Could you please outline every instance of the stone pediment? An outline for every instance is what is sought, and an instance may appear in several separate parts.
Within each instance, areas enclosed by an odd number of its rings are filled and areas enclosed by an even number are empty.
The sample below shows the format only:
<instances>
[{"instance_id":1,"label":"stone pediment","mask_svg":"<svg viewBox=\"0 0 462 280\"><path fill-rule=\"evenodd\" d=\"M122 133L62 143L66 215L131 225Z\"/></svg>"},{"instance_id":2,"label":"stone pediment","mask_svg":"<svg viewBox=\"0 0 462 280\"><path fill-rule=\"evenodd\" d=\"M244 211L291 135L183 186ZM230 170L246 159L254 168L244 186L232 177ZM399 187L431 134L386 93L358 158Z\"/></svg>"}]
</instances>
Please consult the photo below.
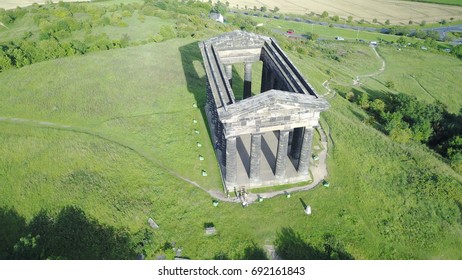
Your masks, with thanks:
<instances>
[{"instance_id":1,"label":"stone pediment","mask_svg":"<svg viewBox=\"0 0 462 280\"><path fill-rule=\"evenodd\" d=\"M270 41L270 38L268 37L246 32L238 30L232 32L226 33L214 38L208 40L204 42L207 45L213 45L214 48L219 51L224 50L235 50L239 49L260 48L263 46L266 41Z\"/></svg>"},{"instance_id":2,"label":"stone pediment","mask_svg":"<svg viewBox=\"0 0 462 280\"><path fill-rule=\"evenodd\" d=\"M231 122L243 119L262 118L266 116L269 117L298 114L318 112L326 110L329 106L326 100L311 95L275 90L270 90L256 96L249 98L228 106L226 111L220 112L220 119L224 122Z\"/></svg>"}]
</instances>

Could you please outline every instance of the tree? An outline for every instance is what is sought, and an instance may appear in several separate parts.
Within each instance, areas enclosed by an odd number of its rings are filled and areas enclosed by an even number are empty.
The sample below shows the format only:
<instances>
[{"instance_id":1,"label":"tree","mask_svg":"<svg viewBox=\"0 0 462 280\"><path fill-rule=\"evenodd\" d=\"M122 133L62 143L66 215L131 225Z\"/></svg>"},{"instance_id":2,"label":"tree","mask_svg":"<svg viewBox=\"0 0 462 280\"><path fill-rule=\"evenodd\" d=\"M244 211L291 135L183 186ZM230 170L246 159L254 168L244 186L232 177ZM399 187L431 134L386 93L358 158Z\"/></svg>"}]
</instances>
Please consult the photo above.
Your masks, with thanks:
<instances>
[{"instance_id":1,"label":"tree","mask_svg":"<svg viewBox=\"0 0 462 280\"><path fill-rule=\"evenodd\" d=\"M276 13L280 10L279 7L275 6L273 10L274 13Z\"/></svg>"},{"instance_id":2,"label":"tree","mask_svg":"<svg viewBox=\"0 0 462 280\"><path fill-rule=\"evenodd\" d=\"M377 18L374 18L373 21L373 23L378 23L378 22Z\"/></svg>"},{"instance_id":3,"label":"tree","mask_svg":"<svg viewBox=\"0 0 462 280\"><path fill-rule=\"evenodd\" d=\"M353 17L352 16L348 16L347 21L349 23L351 23L353 19Z\"/></svg>"},{"instance_id":4,"label":"tree","mask_svg":"<svg viewBox=\"0 0 462 280\"><path fill-rule=\"evenodd\" d=\"M319 35L315 33L310 32L306 32L305 35L306 38L313 41L317 40L319 37Z\"/></svg>"},{"instance_id":5,"label":"tree","mask_svg":"<svg viewBox=\"0 0 462 280\"><path fill-rule=\"evenodd\" d=\"M378 98L371 102L370 104L370 108L379 114L379 115L383 113L385 109L386 105L384 101Z\"/></svg>"},{"instance_id":6,"label":"tree","mask_svg":"<svg viewBox=\"0 0 462 280\"><path fill-rule=\"evenodd\" d=\"M368 94L364 92L363 93L362 92L358 101L358 104L362 107L360 108L367 109L368 109L370 105L369 103Z\"/></svg>"},{"instance_id":7,"label":"tree","mask_svg":"<svg viewBox=\"0 0 462 280\"><path fill-rule=\"evenodd\" d=\"M385 25L390 25L390 20L387 19L385 22Z\"/></svg>"},{"instance_id":8,"label":"tree","mask_svg":"<svg viewBox=\"0 0 462 280\"><path fill-rule=\"evenodd\" d=\"M388 80L385 82L385 86L390 89L394 89L395 87L394 82L392 80Z\"/></svg>"},{"instance_id":9,"label":"tree","mask_svg":"<svg viewBox=\"0 0 462 280\"><path fill-rule=\"evenodd\" d=\"M437 31L433 30L427 30L426 34L428 38L430 38L434 40L440 40L440 35Z\"/></svg>"},{"instance_id":10,"label":"tree","mask_svg":"<svg viewBox=\"0 0 462 280\"><path fill-rule=\"evenodd\" d=\"M332 20L336 22L340 21L339 20L339 16L337 15L336 15L332 17Z\"/></svg>"},{"instance_id":11,"label":"tree","mask_svg":"<svg viewBox=\"0 0 462 280\"><path fill-rule=\"evenodd\" d=\"M65 51L60 45L58 41L54 39L48 39L50 40L45 40L38 42L37 46L42 52L46 60L47 59L53 59L66 56L66 52Z\"/></svg>"},{"instance_id":12,"label":"tree","mask_svg":"<svg viewBox=\"0 0 462 280\"><path fill-rule=\"evenodd\" d=\"M402 45L406 45L407 41L406 40L403 36L400 36L397 41L398 44Z\"/></svg>"},{"instance_id":13,"label":"tree","mask_svg":"<svg viewBox=\"0 0 462 280\"><path fill-rule=\"evenodd\" d=\"M265 6L261 6L260 11L262 12L266 12L267 11L267 7Z\"/></svg>"},{"instance_id":14,"label":"tree","mask_svg":"<svg viewBox=\"0 0 462 280\"><path fill-rule=\"evenodd\" d=\"M11 68L12 66L10 58L0 50L0 72L3 72Z\"/></svg>"},{"instance_id":15,"label":"tree","mask_svg":"<svg viewBox=\"0 0 462 280\"><path fill-rule=\"evenodd\" d=\"M212 11L223 15L227 12L227 6L221 2L219 1L213 6Z\"/></svg>"},{"instance_id":16,"label":"tree","mask_svg":"<svg viewBox=\"0 0 462 280\"><path fill-rule=\"evenodd\" d=\"M458 58L462 59L462 45L457 45L459 46L454 47L452 51L452 53L454 53Z\"/></svg>"},{"instance_id":17,"label":"tree","mask_svg":"<svg viewBox=\"0 0 462 280\"><path fill-rule=\"evenodd\" d=\"M327 11L323 11L321 15L321 18L327 18L329 15Z\"/></svg>"}]
</instances>

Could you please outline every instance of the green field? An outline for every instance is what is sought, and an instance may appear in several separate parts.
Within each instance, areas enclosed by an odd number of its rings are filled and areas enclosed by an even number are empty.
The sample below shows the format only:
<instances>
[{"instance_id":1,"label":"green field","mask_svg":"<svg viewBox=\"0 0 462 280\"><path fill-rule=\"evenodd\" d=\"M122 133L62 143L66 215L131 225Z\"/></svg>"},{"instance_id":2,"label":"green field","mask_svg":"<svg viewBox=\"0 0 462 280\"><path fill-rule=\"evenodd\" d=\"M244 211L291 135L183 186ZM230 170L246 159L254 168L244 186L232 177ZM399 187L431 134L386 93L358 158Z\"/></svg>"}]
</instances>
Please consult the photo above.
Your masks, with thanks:
<instances>
[{"instance_id":1,"label":"green field","mask_svg":"<svg viewBox=\"0 0 462 280\"><path fill-rule=\"evenodd\" d=\"M429 3L438 4L453 5L458 6L462 6L462 2L458 0L408 0L406 1L420 2Z\"/></svg>"},{"instance_id":2,"label":"green field","mask_svg":"<svg viewBox=\"0 0 462 280\"><path fill-rule=\"evenodd\" d=\"M336 258L375 259L462 259L462 175L455 172L442 157L423 145L415 143L402 144L395 142L367 122L368 116L361 108L345 99L339 94L329 96L330 110L322 114L322 124L330 134L328 164L330 188L319 187L306 192L294 193L290 199L280 196L242 208L240 204L221 202L215 208L207 191L222 192L220 173L208 132L203 108L205 100L205 73L196 38L176 39L46 61L0 72L0 258L8 258L134 259L141 250L149 260L163 255L170 259L175 255L171 247L182 248L182 256L194 259L248 259L265 257L264 245L276 245L285 259ZM453 112L461 110L462 102L459 97L461 61L447 54L383 46L378 48L387 65L383 74L363 80L364 86L355 90L381 95L403 92L429 102L439 100ZM321 95L326 91L321 84L330 78L332 88L352 88L353 77L376 72L381 66L381 61L367 45L354 43L328 41L318 44L295 45L286 51L297 67ZM243 78L242 68L234 73L235 88L240 88ZM206 237L204 227L212 223L218 234ZM151 217L158 223L160 229L152 230L146 221ZM314 213L308 217L303 210L304 202L312 207ZM389 80L394 80L395 90L390 91L383 84ZM39 241L35 246L27 242L35 238ZM207 170L208 177L202 177L201 170ZM260 70L257 66L253 77L258 76Z\"/></svg>"}]
</instances>

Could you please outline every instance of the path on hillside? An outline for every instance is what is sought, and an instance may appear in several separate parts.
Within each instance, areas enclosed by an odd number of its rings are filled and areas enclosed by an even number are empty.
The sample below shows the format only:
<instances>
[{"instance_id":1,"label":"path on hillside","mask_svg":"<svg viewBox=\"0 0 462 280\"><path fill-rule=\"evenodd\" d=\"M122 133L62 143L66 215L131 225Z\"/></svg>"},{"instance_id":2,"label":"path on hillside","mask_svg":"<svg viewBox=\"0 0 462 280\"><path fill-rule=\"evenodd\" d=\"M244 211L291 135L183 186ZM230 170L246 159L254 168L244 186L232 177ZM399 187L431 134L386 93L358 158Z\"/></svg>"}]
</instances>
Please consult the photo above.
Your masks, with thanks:
<instances>
[{"instance_id":1,"label":"path on hillside","mask_svg":"<svg viewBox=\"0 0 462 280\"><path fill-rule=\"evenodd\" d=\"M88 129L62 124L50 122L31 119L8 117L0 117L0 122L10 123L18 125L31 126L61 130L78 133L84 134L98 138L128 149L136 153L150 162L160 167L169 173L173 176L186 182L194 186L199 188L204 191L210 193L210 191L205 188L197 183L185 177L174 171L162 164L160 160L156 159L149 155L141 149L115 139L109 136L97 133Z\"/></svg>"},{"instance_id":2,"label":"path on hillside","mask_svg":"<svg viewBox=\"0 0 462 280\"><path fill-rule=\"evenodd\" d=\"M356 76L356 79L353 80L353 85L361 85L360 80L362 78L368 78L376 76L384 72L386 67L386 63L385 61L379 54L374 46L370 46L379 60L383 63L382 64L381 68L377 71L370 74Z\"/></svg>"},{"instance_id":3,"label":"path on hillside","mask_svg":"<svg viewBox=\"0 0 462 280\"><path fill-rule=\"evenodd\" d=\"M239 203L243 202L242 197L226 196L222 191L214 190L209 190L202 186L196 182L185 177L162 164L160 160L156 159L149 155L141 149L115 139L106 135L97 133L88 129L62 124L45 121L31 119L10 117L0 117L0 122L9 123L17 125L47 128L84 134L99 138L130 150L136 153L150 162L160 167L166 171L171 175L196 187L209 194L213 199L223 201ZM319 184L327 175L326 156L327 158L327 139L324 132L320 128L322 151L318 154L319 159L312 170L313 178L313 182L307 185L293 188L282 191L278 191L258 194L249 194L246 198L246 202L250 204L258 200L259 197L268 198L292 192L307 190L312 188Z\"/></svg>"},{"instance_id":4,"label":"path on hillside","mask_svg":"<svg viewBox=\"0 0 462 280\"><path fill-rule=\"evenodd\" d=\"M378 75L384 72L386 67L386 63L385 61L379 54L374 46L370 46L377 57L381 62L382 64L380 69L372 73L363 75L359 75L354 79L353 80L353 86L361 86L361 84L360 80L366 78L370 78ZM332 78L329 78L322 83L322 85L326 90L326 94L325 92L322 96L329 99L335 97L336 93L334 89L333 91L329 86L331 79Z\"/></svg>"}]
</instances>

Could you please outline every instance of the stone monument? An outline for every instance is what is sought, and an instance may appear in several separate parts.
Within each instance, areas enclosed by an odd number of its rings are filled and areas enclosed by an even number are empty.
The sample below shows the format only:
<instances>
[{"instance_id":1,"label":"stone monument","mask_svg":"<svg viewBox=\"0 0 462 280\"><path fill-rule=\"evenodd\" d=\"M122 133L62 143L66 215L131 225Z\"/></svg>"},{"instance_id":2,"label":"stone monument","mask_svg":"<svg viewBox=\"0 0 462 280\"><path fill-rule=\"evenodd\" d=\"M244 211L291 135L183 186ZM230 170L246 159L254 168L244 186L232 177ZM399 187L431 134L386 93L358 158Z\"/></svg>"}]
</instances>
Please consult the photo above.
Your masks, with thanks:
<instances>
[{"instance_id":1,"label":"stone monument","mask_svg":"<svg viewBox=\"0 0 462 280\"><path fill-rule=\"evenodd\" d=\"M311 179L309 169L314 128L319 125L320 112L327 110L329 106L326 100L318 96L314 89L302 76L273 38L242 31L233 31L199 43L207 78L206 92L207 98L205 109L215 149L226 191L230 191L236 188L253 188L306 181ZM236 100L233 90L233 67L244 66L243 100ZM260 60L262 64L261 88L259 93L252 95L252 66Z\"/></svg>"}]
</instances>

